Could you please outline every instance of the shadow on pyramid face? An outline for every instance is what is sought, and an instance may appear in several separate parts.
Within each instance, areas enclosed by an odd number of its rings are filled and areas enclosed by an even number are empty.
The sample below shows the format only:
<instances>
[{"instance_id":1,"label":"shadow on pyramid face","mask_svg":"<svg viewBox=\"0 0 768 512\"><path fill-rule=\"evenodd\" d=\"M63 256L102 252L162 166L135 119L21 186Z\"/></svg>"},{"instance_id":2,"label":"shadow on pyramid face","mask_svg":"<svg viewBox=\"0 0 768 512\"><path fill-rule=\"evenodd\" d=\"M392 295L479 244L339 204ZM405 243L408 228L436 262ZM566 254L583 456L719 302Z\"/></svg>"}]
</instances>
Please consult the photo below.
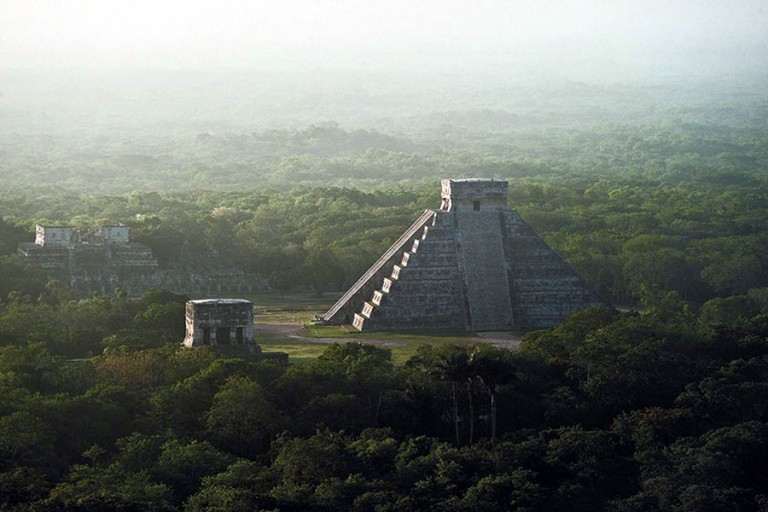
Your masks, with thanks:
<instances>
[{"instance_id":1,"label":"shadow on pyramid face","mask_svg":"<svg viewBox=\"0 0 768 512\"><path fill-rule=\"evenodd\" d=\"M507 208L508 182L494 179L442 179L440 209L425 211L324 316L322 322L332 324L351 324L359 330L409 330L520 331L555 326L575 310L593 306L608 306L589 285L514 212Z\"/></svg>"}]
</instances>

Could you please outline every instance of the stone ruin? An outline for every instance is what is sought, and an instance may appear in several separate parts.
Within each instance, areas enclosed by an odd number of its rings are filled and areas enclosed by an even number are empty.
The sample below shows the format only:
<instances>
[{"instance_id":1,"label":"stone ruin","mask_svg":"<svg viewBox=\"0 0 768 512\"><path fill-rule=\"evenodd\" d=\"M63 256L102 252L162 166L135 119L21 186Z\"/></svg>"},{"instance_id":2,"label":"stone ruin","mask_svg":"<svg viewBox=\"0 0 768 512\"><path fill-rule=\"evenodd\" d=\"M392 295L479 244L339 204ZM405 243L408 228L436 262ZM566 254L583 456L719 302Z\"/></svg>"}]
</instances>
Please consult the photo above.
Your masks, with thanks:
<instances>
[{"instance_id":1,"label":"stone ruin","mask_svg":"<svg viewBox=\"0 0 768 512\"><path fill-rule=\"evenodd\" d=\"M46 226L36 225L35 243L21 243L18 247L19 254L42 267L48 279L56 279L68 285L72 288L87 293L95 292L110 293L119 287L130 294L140 294L151 287L152 279L159 269L159 263L145 244L130 242L129 227L123 225L109 226L102 226L93 232L84 234L70 227Z\"/></svg>"},{"instance_id":2,"label":"stone ruin","mask_svg":"<svg viewBox=\"0 0 768 512\"><path fill-rule=\"evenodd\" d=\"M20 243L17 253L43 268L48 279L55 279L65 283L85 297L95 292L109 294L120 288L131 296L138 296L153 288L162 288L176 293L194 295L214 295L224 293L252 293L269 289L267 280L260 274L248 274L237 268L209 261L201 268L193 270L182 268L162 269L148 246L130 240L129 227L124 225L102 226L92 232L83 233L73 227L36 225L35 243Z\"/></svg>"},{"instance_id":3,"label":"stone ruin","mask_svg":"<svg viewBox=\"0 0 768 512\"><path fill-rule=\"evenodd\" d=\"M183 345L188 348L207 346L213 347L219 352L224 352L231 356L248 355L259 360L271 359L284 363L288 363L288 354L280 352L263 352L254 339L254 326L253 303L247 300L219 298L215 299L189 300L186 304L186 331Z\"/></svg>"},{"instance_id":4,"label":"stone ruin","mask_svg":"<svg viewBox=\"0 0 768 512\"><path fill-rule=\"evenodd\" d=\"M256 347L254 340L253 303L247 300L235 299L206 299L202 300L191 300L186 303L186 333L183 344L188 347L207 345L243 345L251 347Z\"/></svg>"},{"instance_id":5,"label":"stone ruin","mask_svg":"<svg viewBox=\"0 0 768 512\"><path fill-rule=\"evenodd\" d=\"M610 307L591 287L514 212L507 208L508 182L494 179L444 179L442 183L442 203L440 209L426 210L373 265L326 313L318 322L329 324L351 324L359 330L450 329L473 331L525 330L555 326L574 311L591 306Z\"/></svg>"}]
</instances>

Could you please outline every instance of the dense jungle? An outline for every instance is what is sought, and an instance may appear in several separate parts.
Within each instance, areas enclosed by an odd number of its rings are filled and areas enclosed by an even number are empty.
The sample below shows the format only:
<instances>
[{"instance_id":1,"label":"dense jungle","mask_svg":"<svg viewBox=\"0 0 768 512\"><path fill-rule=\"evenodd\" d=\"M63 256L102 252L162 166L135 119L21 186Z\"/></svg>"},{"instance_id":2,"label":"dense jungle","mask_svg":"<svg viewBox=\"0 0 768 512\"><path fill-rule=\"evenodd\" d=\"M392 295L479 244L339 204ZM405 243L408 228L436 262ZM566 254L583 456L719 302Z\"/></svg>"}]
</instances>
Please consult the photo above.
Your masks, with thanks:
<instances>
[{"instance_id":1,"label":"dense jungle","mask_svg":"<svg viewBox=\"0 0 768 512\"><path fill-rule=\"evenodd\" d=\"M491 82L480 76L427 81L418 76L371 76L352 87L343 76L148 73L141 76L64 74L42 87L36 73L3 71L0 119L0 510L271 511L767 511L768 501L768 261L768 87L764 76L748 75L629 84ZM86 227L122 223L131 228L131 239L148 245L164 268L184 268L215 258L264 277L275 292L333 297L353 282L425 208L438 207L440 178L489 177L509 180L509 204L617 310L593 309L578 311L557 328L526 333L516 352L484 344L427 344L403 364L394 364L389 348L357 342L329 344L314 361L286 365L229 358L207 349L182 350L185 297L162 289L131 298L123 294L85 296L44 274L15 253L17 244L34 240L34 224Z\"/></svg>"}]
</instances>

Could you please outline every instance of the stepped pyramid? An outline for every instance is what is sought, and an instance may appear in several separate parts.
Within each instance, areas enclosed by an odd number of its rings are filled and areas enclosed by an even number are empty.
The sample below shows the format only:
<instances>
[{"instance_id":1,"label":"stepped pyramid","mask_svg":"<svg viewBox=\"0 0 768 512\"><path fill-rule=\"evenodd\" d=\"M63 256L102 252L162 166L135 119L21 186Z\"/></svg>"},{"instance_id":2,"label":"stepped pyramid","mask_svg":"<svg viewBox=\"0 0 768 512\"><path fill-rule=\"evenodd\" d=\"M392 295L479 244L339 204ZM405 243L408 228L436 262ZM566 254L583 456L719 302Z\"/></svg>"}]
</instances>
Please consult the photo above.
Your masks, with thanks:
<instances>
[{"instance_id":1,"label":"stepped pyramid","mask_svg":"<svg viewBox=\"0 0 768 512\"><path fill-rule=\"evenodd\" d=\"M359 330L427 329L453 329L473 331L524 330L554 326L575 310L592 306L607 306L559 255L545 244L517 213L507 208L508 182L494 179L442 179L442 204L439 210L426 210L348 291L323 315L322 322L330 324L351 324Z\"/></svg>"}]
</instances>

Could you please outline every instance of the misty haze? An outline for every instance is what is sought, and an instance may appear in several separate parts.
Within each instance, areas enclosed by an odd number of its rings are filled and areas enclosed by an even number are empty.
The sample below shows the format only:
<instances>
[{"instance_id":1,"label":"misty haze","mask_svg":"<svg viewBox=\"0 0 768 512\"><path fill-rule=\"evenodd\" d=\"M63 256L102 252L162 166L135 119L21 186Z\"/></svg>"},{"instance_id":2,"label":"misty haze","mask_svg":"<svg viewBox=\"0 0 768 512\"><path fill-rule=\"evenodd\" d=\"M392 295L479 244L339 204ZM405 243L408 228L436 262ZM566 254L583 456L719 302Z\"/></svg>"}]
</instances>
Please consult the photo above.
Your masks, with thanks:
<instances>
[{"instance_id":1,"label":"misty haze","mask_svg":"<svg viewBox=\"0 0 768 512\"><path fill-rule=\"evenodd\" d=\"M0 0L0 511L485 511L758 512L768 510L768 174L768 7L764 1L451 0L447 1L264 0Z\"/></svg>"}]
</instances>

